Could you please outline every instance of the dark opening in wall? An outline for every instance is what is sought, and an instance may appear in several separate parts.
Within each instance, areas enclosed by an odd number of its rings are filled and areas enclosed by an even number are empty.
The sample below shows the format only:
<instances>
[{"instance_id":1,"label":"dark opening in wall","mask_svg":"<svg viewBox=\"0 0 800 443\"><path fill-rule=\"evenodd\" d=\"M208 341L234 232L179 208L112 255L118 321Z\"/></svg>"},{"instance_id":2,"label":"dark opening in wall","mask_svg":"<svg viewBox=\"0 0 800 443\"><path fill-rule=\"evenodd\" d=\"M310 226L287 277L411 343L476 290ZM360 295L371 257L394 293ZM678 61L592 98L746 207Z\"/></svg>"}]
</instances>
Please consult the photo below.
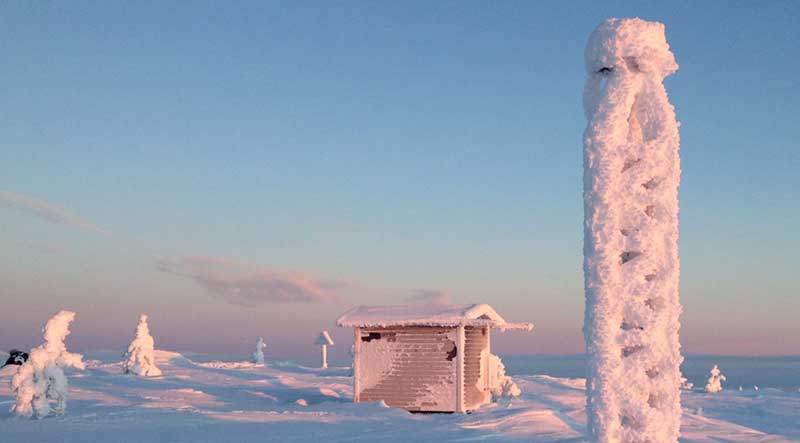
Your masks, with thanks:
<instances>
[{"instance_id":1,"label":"dark opening in wall","mask_svg":"<svg viewBox=\"0 0 800 443\"><path fill-rule=\"evenodd\" d=\"M381 337L381 333L374 332L370 332L367 336L362 336L361 339L364 342L369 342L373 340L380 340L382 336Z\"/></svg>"},{"instance_id":2,"label":"dark opening in wall","mask_svg":"<svg viewBox=\"0 0 800 443\"><path fill-rule=\"evenodd\" d=\"M452 361L456 358L457 354L457 347L455 343L456 342L451 342L452 346L452 348L448 353L446 358L448 361Z\"/></svg>"}]
</instances>

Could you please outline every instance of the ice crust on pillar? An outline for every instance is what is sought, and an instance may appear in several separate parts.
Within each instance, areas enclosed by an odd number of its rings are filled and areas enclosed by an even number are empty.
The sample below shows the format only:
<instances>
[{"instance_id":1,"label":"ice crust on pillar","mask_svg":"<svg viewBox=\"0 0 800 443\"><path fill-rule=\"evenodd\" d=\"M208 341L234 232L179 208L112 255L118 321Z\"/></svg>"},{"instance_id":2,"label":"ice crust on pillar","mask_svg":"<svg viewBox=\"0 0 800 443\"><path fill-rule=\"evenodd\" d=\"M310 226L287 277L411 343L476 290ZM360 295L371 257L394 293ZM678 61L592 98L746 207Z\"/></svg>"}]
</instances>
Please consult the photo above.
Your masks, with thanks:
<instances>
[{"instance_id":1,"label":"ice crust on pillar","mask_svg":"<svg viewBox=\"0 0 800 443\"><path fill-rule=\"evenodd\" d=\"M70 311L60 311L47 322L43 330L45 343L31 350L29 358L12 378L11 387L12 392L15 396L15 403L11 409L14 414L21 417L44 418L52 413L63 414L66 410L66 402L68 394L68 381L64 372L64 368L71 367L83 370L85 366L82 360L83 356L79 354L68 352L64 342L69 332L69 326L76 314Z\"/></svg>"},{"instance_id":2,"label":"ice crust on pillar","mask_svg":"<svg viewBox=\"0 0 800 443\"><path fill-rule=\"evenodd\" d=\"M634 19L607 19L590 35L584 58L588 76L584 93L584 107L588 123L584 136L584 268L586 304L584 331L588 356L587 400L588 428L592 442L631 442L670 443L678 441L680 422L681 353L678 337L681 308L678 291L679 269L678 248L678 190L680 171L678 123L662 82L665 77L675 72L678 66L666 40L664 24Z\"/></svg>"},{"instance_id":3,"label":"ice crust on pillar","mask_svg":"<svg viewBox=\"0 0 800 443\"><path fill-rule=\"evenodd\" d=\"M137 329L135 339L131 342L125 355L126 359L123 365L123 372L134 374L140 376L161 376L163 372L155 365L154 352L154 339L150 334L147 319L147 315L142 314Z\"/></svg>"}]
</instances>

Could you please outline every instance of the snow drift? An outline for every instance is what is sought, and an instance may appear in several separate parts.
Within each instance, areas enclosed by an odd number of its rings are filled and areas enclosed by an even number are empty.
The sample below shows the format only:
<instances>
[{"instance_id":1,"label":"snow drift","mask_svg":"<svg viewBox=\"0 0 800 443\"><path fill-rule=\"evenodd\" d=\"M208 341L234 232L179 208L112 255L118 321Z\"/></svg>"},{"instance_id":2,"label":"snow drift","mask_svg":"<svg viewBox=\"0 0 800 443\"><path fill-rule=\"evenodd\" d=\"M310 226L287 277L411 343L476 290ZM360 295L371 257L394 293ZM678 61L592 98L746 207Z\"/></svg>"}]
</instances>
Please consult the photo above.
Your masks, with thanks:
<instances>
[{"instance_id":1,"label":"snow drift","mask_svg":"<svg viewBox=\"0 0 800 443\"><path fill-rule=\"evenodd\" d=\"M154 352L154 339L150 334L147 320L149 316L142 314L136 331L136 336L129 346L125 355L126 359L123 363L123 372L127 374L134 374L140 376L161 376L163 372L155 365Z\"/></svg>"},{"instance_id":2,"label":"snow drift","mask_svg":"<svg viewBox=\"0 0 800 443\"><path fill-rule=\"evenodd\" d=\"M64 343L65 337L70 334L69 327L75 316L74 312L62 310L47 322L43 331L45 343L31 350L29 358L21 367L11 380L11 388L16 400L11 410L16 416L41 418L47 416L52 412L56 414L63 414L66 410L66 404L68 393L68 382L63 368L72 367L83 370L85 368L82 355L68 352ZM52 407L51 402L55 403Z\"/></svg>"},{"instance_id":3,"label":"snow drift","mask_svg":"<svg viewBox=\"0 0 800 443\"><path fill-rule=\"evenodd\" d=\"M585 59L588 77L584 93L584 104L588 125L584 134L584 266L586 305L584 331L588 356L587 405L589 434L594 442L677 442L680 419L681 356L678 336L681 308L678 291L679 265L677 244L678 234L678 186L680 178L679 141L678 125L662 81L678 67L667 43L664 24L635 19L608 19L591 34L586 48Z\"/></svg>"}]
</instances>

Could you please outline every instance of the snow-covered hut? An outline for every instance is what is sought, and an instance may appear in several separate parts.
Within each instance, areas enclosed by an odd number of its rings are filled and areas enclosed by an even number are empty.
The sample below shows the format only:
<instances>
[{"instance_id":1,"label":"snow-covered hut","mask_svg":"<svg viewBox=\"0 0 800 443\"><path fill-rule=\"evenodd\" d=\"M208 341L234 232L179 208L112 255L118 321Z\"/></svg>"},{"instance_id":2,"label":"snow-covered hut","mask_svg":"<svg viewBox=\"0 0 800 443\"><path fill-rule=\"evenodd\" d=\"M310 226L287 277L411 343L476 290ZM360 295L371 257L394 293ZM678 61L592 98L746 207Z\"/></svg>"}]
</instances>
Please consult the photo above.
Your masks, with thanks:
<instances>
[{"instance_id":1,"label":"snow-covered hut","mask_svg":"<svg viewBox=\"0 0 800 443\"><path fill-rule=\"evenodd\" d=\"M531 331L534 326L530 323L508 323L496 311L486 304L465 305L385 306L362 306L354 308L343 314L337 320L338 326L355 328L354 377L354 402L384 401L387 405L413 411L440 412L464 412L473 410L491 401L490 387L494 385L490 354L490 329Z\"/></svg>"}]
</instances>

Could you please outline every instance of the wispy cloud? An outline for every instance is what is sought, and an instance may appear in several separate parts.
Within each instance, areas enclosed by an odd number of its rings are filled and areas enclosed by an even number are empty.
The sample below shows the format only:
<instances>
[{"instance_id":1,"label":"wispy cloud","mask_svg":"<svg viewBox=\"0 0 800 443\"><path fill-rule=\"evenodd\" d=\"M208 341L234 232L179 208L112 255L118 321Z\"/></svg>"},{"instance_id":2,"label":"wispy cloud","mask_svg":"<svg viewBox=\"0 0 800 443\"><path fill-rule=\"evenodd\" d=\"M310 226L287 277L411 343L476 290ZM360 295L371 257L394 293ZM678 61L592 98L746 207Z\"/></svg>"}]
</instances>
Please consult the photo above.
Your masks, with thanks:
<instances>
[{"instance_id":1,"label":"wispy cloud","mask_svg":"<svg viewBox=\"0 0 800 443\"><path fill-rule=\"evenodd\" d=\"M21 210L39 218L50 222L62 224L78 228L88 232L104 235L109 235L109 232L79 217L67 209L39 200L20 194L9 191L0 190L0 205Z\"/></svg>"},{"instance_id":2,"label":"wispy cloud","mask_svg":"<svg viewBox=\"0 0 800 443\"><path fill-rule=\"evenodd\" d=\"M195 256L174 260L164 259L157 261L156 267L159 271L189 278L204 287L211 293L231 303L248 306L255 306L267 302L297 302L316 303L337 300L339 291L352 286L345 281L321 279L305 273L273 270L240 263L216 257Z\"/></svg>"},{"instance_id":3,"label":"wispy cloud","mask_svg":"<svg viewBox=\"0 0 800 443\"><path fill-rule=\"evenodd\" d=\"M442 290L426 289L419 290L413 295L405 300L407 303L421 305L443 305L451 303L451 299L448 293Z\"/></svg>"}]
</instances>

